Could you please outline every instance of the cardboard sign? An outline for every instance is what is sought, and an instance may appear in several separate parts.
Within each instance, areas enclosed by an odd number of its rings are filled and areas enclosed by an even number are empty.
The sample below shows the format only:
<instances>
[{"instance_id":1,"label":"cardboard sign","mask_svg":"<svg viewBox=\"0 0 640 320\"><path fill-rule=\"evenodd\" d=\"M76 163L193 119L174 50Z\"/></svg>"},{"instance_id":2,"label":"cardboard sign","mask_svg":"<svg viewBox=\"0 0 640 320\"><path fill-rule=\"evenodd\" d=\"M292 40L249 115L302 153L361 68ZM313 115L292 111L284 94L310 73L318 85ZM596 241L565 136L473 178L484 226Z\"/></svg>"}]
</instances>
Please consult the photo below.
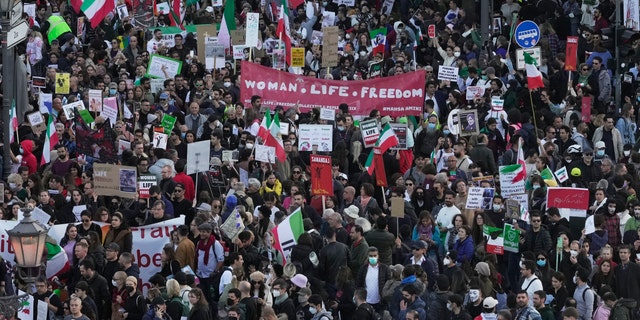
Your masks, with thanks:
<instances>
[{"instance_id":1,"label":"cardboard sign","mask_svg":"<svg viewBox=\"0 0 640 320\"><path fill-rule=\"evenodd\" d=\"M244 29L238 29L234 30L230 30L230 34L232 42L232 45L245 45L246 43L246 33Z\"/></svg>"},{"instance_id":2,"label":"cardboard sign","mask_svg":"<svg viewBox=\"0 0 640 320\"><path fill-rule=\"evenodd\" d=\"M457 82L459 76L458 75L458 67L446 66L439 66L438 69L438 80L448 81L453 82Z\"/></svg>"},{"instance_id":3,"label":"cardboard sign","mask_svg":"<svg viewBox=\"0 0 640 320\"><path fill-rule=\"evenodd\" d=\"M404 214L404 209L405 205L404 198L400 197L391 197L391 216L393 217L404 218L405 212Z\"/></svg>"},{"instance_id":4,"label":"cardboard sign","mask_svg":"<svg viewBox=\"0 0 640 320\"><path fill-rule=\"evenodd\" d=\"M380 134L380 130L377 123L377 119L369 119L371 120L362 121L360 124L360 129L362 132L364 147L367 148L373 147L376 143L378 139Z\"/></svg>"},{"instance_id":5,"label":"cardboard sign","mask_svg":"<svg viewBox=\"0 0 640 320\"><path fill-rule=\"evenodd\" d=\"M124 198L135 199L137 192L137 180L136 167L123 166L97 163L94 163L94 188L97 195L108 196L118 196Z\"/></svg>"},{"instance_id":6,"label":"cardboard sign","mask_svg":"<svg viewBox=\"0 0 640 320\"><path fill-rule=\"evenodd\" d=\"M203 65L206 63L205 58L205 39L208 37L212 37L217 35L216 24L208 24L206 25L196 25L197 41L197 45L198 61Z\"/></svg>"},{"instance_id":7,"label":"cardboard sign","mask_svg":"<svg viewBox=\"0 0 640 320\"><path fill-rule=\"evenodd\" d=\"M339 62L338 55L338 41L339 27L335 26L330 27L326 27L322 28L323 38L320 43L323 43L322 54L322 68L331 67L337 67Z\"/></svg>"}]
</instances>

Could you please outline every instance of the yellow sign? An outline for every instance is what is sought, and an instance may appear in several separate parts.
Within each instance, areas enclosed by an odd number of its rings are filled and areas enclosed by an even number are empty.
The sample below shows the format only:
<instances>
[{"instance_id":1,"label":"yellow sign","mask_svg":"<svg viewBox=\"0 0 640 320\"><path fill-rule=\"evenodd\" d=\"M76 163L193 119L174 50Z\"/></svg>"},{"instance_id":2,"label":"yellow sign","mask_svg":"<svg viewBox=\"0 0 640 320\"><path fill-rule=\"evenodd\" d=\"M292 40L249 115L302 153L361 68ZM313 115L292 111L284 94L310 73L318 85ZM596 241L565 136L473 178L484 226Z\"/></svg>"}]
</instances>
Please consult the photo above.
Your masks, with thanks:
<instances>
[{"instance_id":1,"label":"yellow sign","mask_svg":"<svg viewBox=\"0 0 640 320\"><path fill-rule=\"evenodd\" d=\"M292 67L304 67L305 63L304 59L305 53L305 48L291 48Z\"/></svg>"},{"instance_id":2,"label":"yellow sign","mask_svg":"<svg viewBox=\"0 0 640 320\"><path fill-rule=\"evenodd\" d=\"M69 94L70 88L70 74L68 73L58 73L56 74L55 87L55 93L58 94Z\"/></svg>"}]
</instances>

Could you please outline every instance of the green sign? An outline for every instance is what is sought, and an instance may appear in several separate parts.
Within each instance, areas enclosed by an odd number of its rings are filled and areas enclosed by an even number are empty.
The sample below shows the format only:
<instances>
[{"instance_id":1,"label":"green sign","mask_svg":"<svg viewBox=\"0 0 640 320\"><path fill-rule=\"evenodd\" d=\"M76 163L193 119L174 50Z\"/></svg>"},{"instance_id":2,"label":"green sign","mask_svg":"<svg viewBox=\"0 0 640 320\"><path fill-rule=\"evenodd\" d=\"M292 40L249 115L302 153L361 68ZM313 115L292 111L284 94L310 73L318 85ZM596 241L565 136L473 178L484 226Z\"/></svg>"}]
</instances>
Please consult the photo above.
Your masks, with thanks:
<instances>
[{"instance_id":1,"label":"green sign","mask_svg":"<svg viewBox=\"0 0 640 320\"><path fill-rule=\"evenodd\" d=\"M504 224L504 250L510 252L518 253L519 247L520 231L512 226L511 224Z\"/></svg>"},{"instance_id":2,"label":"green sign","mask_svg":"<svg viewBox=\"0 0 640 320\"><path fill-rule=\"evenodd\" d=\"M177 118L167 114L164 114L162 120L162 126L164 129L164 133L168 135L170 135L173 129Z\"/></svg>"},{"instance_id":3,"label":"green sign","mask_svg":"<svg viewBox=\"0 0 640 320\"><path fill-rule=\"evenodd\" d=\"M94 122L94 118L93 118L88 110L84 109L78 111L80 115L86 124L89 124Z\"/></svg>"}]
</instances>

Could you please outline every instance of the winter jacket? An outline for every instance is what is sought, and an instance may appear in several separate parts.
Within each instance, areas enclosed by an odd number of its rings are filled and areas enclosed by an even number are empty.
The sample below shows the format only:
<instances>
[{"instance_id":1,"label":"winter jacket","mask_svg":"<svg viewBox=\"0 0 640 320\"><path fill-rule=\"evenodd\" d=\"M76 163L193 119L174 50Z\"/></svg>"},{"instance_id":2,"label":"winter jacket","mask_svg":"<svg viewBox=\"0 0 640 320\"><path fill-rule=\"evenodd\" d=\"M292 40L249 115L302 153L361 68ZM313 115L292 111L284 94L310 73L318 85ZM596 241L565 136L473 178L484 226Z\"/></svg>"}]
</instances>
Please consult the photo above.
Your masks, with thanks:
<instances>
[{"instance_id":1,"label":"winter jacket","mask_svg":"<svg viewBox=\"0 0 640 320\"><path fill-rule=\"evenodd\" d=\"M406 319L406 315L408 310L414 310L418 312L418 314L419 320L425 320L426 318L426 314L425 310L426 304L420 297L417 297L415 301L409 305L408 304L405 310L400 310L398 317L400 319Z\"/></svg>"},{"instance_id":2,"label":"winter jacket","mask_svg":"<svg viewBox=\"0 0 640 320\"><path fill-rule=\"evenodd\" d=\"M32 140L24 140L20 142L20 144L23 150L23 153L21 165L29 167L29 174L33 174L37 172L38 162L34 154L33 155L34 144Z\"/></svg>"},{"instance_id":3,"label":"winter jacket","mask_svg":"<svg viewBox=\"0 0 640 320\"><path fill-rule=\"evenodd\" d=\"M637 301L633 299L624 298L617 301L614 305L610 313L609 320L629 320L633 319L633 311L637 306Z\"/></svg>"},{"instance_id":4,"label":"winter jacket","mask_svg":"<svg viewBox=\"0 0 640 320\"><path fill-rule=\"evenodd\" d=\"M457 257L456 261L460 263L470 262L474 256L474 249L475 247L471 236L467 236L466 240L461 241L459 238L454 245L454 249L457 253Z\"/></svg>"},{"instance_id":5,"label":"winter jacket","mask_svg":"<svg viewBox=\"0 0 640 320\"><path fill-rule=\"evenodd\" d=\"M624 145L621 133L614 127L611 132L612 134L613 143L615 158L615 162L618 162L623 156L623 145ZM592 140L594 144L597 142L602 140L603 134L603 126L599 126L594 132Z\"/></svg>"}]
</instances>

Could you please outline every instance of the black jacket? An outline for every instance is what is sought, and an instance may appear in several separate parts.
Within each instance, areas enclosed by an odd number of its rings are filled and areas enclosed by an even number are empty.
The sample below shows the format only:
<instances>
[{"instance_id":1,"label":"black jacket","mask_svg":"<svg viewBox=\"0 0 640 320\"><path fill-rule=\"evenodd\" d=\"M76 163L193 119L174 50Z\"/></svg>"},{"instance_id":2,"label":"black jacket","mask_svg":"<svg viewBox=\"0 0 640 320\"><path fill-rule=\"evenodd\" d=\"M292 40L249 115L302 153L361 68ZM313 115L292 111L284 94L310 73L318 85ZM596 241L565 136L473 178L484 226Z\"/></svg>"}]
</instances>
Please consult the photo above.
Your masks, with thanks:
<instances>
[{"instance_id":1,"label":"black jacket","mask_svg":"<svg viewBox=\"0 0 640 320\"><path fill-rule=\"evenodd\" d=\"M380 295L382 295L384 285L391 277L391 273L389 267L385 264L379 262L378 283L378 287ZM366 288L366 276L369 269L369 265L363 266L360 269L357 276L356 281L356 288Z\"/></svg>"},{"instance_id":2,"label":"black jacket","mask_svg":"<svg viewBox=\"0 0 640 320\"><path fill-rule=\"evenodd\" d=\"M288 319L296 319L296 309L293 301L290 297L286 299L281 303L282 304L277 305L274 300L273 307L273 308L276 314L280 314L283 313L287 315Z\"/></svg>"}]
</instances>

